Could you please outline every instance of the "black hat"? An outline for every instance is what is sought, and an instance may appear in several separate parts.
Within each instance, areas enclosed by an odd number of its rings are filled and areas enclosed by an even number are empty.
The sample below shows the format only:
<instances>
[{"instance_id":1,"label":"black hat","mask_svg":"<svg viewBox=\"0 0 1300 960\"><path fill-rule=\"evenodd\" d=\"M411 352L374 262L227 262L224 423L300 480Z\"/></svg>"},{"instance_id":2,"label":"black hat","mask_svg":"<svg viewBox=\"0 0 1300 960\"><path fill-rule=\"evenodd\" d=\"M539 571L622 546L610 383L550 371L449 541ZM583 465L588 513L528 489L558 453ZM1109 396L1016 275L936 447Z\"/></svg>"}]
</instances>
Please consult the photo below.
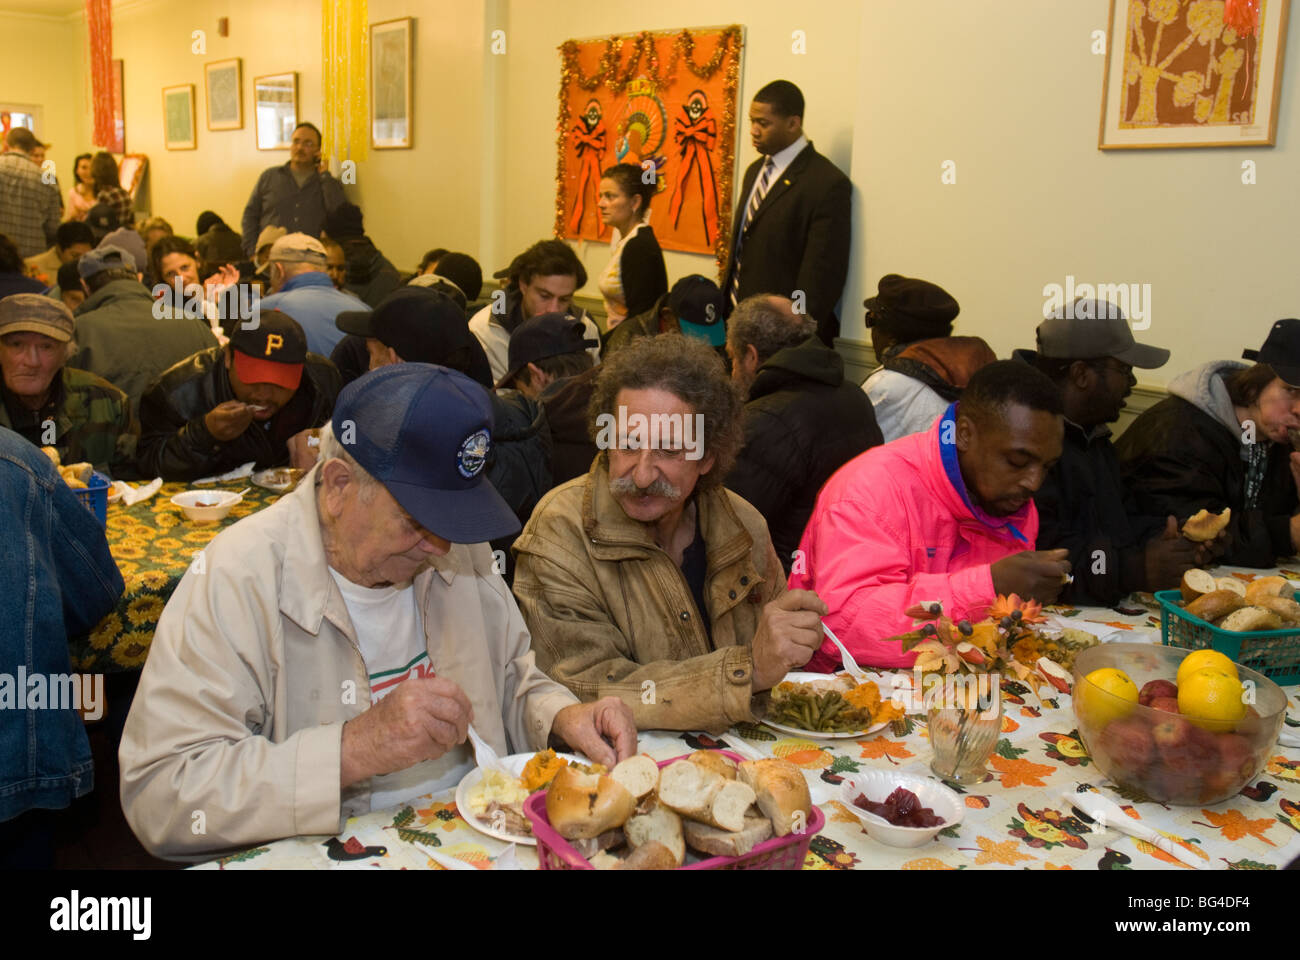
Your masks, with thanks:
<instances>
[{"instance_id":1,"label":"black hat","mask_svg":"<svg viewBox=\"0 0 1300 960\"><path fill-rule=\"evenodd\" d=\"M93 205L86 215L85 221L91 228L97 240L101 239L109 233L119 228L120 222L116 207L109 204L101 202Z\"/></svg>"},{"instance_id":2,"label":"black hat","mask_svg":"<svg viewBox=\"0 0 1300 960\"><path fill-rule=\"evenodd\" d=\"M863 301L867 312L866 327L879 326L904 343L947 336L951 333L952 323L959 312L959 305L948 293L936 284L895 274L882 276L878 284L878 295Z\"/></svg>"},{"instance_id":3,"label":"black hat","mask_svg":"<svg viewBox=\"0 0 1300 960\"><path fill-rule=\"evenodd\" d=\"M407 286L394 291L370 311L343 311L335 317L336 326L344 332L378 340L395 351L404 361L447 365L448 358L461 348L470 348L472 338L464 312L449 295L428 288Z\"/></svg>"},{"instance_id":4,"label":"black hat","mask_svg":"<svg viewBox=\"0 0 1300 960\"><path fill-rule=\"evenodd\" d=\"M507 372L496 385L498 389L509 386L527 364L551 357L580 352L599 345L599 341L586 338L584 324L569 314L557 313L542 314L529 319L516 328L509 341Z\"/></svg>"},{"instance_id":5,"label":"black hat","mask_svg":"<svg viewBox=\"0 0 1300 960\"><path fill-rule=\"evenodd\" d=\"M234 353L234 367L239 379L246 383L269 382L295 391L301 378L307 351L307 341L301 326L286 313L273 309L261 311L255 320L236 323L229 337Z\"/></svg>"},{"instance_id":6,"label":"black hat","mask_svg":"<svg viewBox=\"0 0 1300 960\"><path fill-rule=\"evenodd\" d=\"M701 275L689 275L677 280L668 296L668 305L678 322L679 328L684 335L699 338L716 347L725 343L726 329L723 320L723 297L720 289L712 280Z\"/></svg>"},{"instance_id":7,"label":"black hat","mask_svg":"<svg viewBox=\"0 0 1300 960\"><path fill-rule=\"evenodd\" d=\"M1242 354L1242 358L1269 365L1280 378L1290 386L1300 386L1300 319L1290 318L1280 320L1274 323L1262 347L1258 350L1245 350Z\"/></svg>"},{"instance_id":8,"label":"black hat","mask_svg":"<svg viewBox=\"0 0 1300 960\"><path fill-rule=\"evenodd\" d=\"M224 223L221 217L212 211L204 211L198 216L196 224L197 236L203 236L213 225Z\"/></svg>"},{"instance_id":9,"label":"black hat","mask_svg":"<svg viewBox=\"0 0 1300 960\"><path fill-rule=\"evenodd\" d=\"M327 214L325 220L325 232L332 238L336 239L344 237L360 236L364 234L362 210L355 204L350 202L344 202L333 211Z\"/></svg>"},{"instance_id":10,"label":"black hat","mask_svg":"<svg viewBox=\"0 0 1300 960\"><path fill-rule=\"evenodd\" d=\"M468 302L476 300L480 297L483 280L481 267L475 259L464 253L450 252L439 258L434 272L439 276L449 280L462 290Z\"/></svg>"}]
</instances>

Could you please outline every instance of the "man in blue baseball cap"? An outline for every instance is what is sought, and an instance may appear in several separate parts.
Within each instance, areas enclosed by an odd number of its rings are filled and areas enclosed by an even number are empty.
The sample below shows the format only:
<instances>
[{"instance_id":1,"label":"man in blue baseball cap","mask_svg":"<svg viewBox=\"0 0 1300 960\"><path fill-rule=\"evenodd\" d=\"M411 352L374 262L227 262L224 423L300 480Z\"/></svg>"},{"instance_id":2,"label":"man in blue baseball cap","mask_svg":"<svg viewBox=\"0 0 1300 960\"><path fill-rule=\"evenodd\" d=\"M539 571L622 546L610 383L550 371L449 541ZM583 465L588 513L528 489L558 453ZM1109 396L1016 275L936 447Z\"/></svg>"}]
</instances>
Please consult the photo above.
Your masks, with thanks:
<instances>
[{"instance_id":1,"label":"man in blue baseball cap","mask_svg":"<svg viewBox=\"0 0 1300 960\"><path fill-rule=\"evenodd\" d=\"M702 340L721 351L726 342L726 327L723 317L724 297L715 281L701 275L689 275L682 278L648 310L624 321L607 334L603 348L605 359L637 338L678 331L687 336Z\"/></svg>"},{"instance_id":2,"label":"man in blue baseball cap","mask_svg":"<svg viewBox=\"0 0 1300 960\"><path fill-rule=\"evenodd\" d=\"M161 617L120 748L123 812L144 846L160 857L196 860L295 834L338 834L350 817L454 786L475 763L465 736L470 723L499 754L542 749L552 741L609 765L636 752L636 733L630 709L614 697L584 704L536 668L529 632L485 542L519 530L514 514L483 476L494 424L486 391L461 373L424 363L402 363L369 372L343 390L321 438L321 459L291 495L222 532L204 551L203 569L187 572ZM194 810L204 813L204 832L192 830Z\"/></svg>"}]
</instances>

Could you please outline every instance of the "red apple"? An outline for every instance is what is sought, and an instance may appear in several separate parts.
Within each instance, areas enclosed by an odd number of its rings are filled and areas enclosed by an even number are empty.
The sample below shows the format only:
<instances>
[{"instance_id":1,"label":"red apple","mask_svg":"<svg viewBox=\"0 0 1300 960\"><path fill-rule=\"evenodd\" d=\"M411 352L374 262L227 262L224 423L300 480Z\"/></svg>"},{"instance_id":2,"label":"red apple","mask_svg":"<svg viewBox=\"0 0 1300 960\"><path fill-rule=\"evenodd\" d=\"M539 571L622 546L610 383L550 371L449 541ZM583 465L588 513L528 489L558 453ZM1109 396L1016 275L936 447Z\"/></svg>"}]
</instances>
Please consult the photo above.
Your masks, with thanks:
<instances>
[{"instance_id":1,"label":"red apple","mask_svg":"<svg viewBox=\"0 0 1300 960\"><path fill-rule=\"evenodd\" d=\"M1219 770L1234 779L1248 779L1255 771L1256 759L1252 743L1246 738L1236 734L1224 734L1216 738L1220 761Z\"/></svg>"},{"instance_id":2,"label":"red apple","mask_svg":"<svg viewBox=\"0 0 1300 960\"><path fill-rule=\"evenodd\" d=\"M1177 698L1173 697L1159 697L1152 700L1148 705L1152 710L1162 711L1173 714L1180 714Z\"/></svg>"},{"instance_id":3,"label":"red apple","mask_svg":"<svg viewBox=\"0 0 1300 960\"><path fill-rule=\"evenodd\" d=\"M1147 682L1141 689L1139 695L1139 705L1150 706L1152 701L1157 698L1166 697L1177 698L1177 686L1172 681L1164 679L1155 679Z\"/></svg>"},{"instance_id":4,"label":"red apple","mask_svg":"<svg viewBox=\"0 0 1300 960\"><path fill-rule=\"evenodd\" d=\"M1111 723L1105 727L1099 738L1098 748L1117 765L1128 771L1135 771L1147 764L1152 756L1153 746L1151 730L1140 717L1128 717Z\"/></svg>"},{"instance_id":5,"label":"red apple","mask_svg":"<svg viewBox=\"0 0 1300 960\"><path fill-rule=\"evenodd\" d=\"M1151 735L1157 751L1161 756L1167 758L1170 750L1181 747L1188 739L1193 726L1180 716L1171 716L1159 719L1152 728Z\"/></svg>"}]
</instances>

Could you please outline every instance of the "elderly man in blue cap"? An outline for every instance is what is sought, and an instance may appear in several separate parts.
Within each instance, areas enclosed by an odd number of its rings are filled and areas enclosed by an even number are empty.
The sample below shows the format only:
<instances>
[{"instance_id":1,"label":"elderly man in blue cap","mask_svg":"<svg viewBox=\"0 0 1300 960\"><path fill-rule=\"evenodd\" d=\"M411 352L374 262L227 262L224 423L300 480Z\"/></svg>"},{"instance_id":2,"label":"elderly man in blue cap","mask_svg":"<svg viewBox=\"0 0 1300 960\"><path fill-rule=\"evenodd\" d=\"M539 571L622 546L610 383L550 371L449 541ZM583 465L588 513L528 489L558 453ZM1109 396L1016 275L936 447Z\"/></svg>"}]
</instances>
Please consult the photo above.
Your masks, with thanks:
<instances>
[{"instance_id":1,"label":"elderly man in blue cap","mask_svg":"<svg viewBox=\"0 0 1300 960\"><path fill-rule=\"evenodd\" d=\"M636 752L636 733L629 708L612 698L584 705L537 669L527 628L485 542L518 530L516 517L482 474L494 426L486 392L463 374L429 364L403 363L373 371L344 388L321 440L321 459L292 494L223 532L204 550L203 569L189 570L162 614L120 747L122 805L128 821L147 850L172 859L200 859L296 834L338 834L349 817L452 787L473 767L474 755L466 740L469 723L500 754L563 745L609 765ZM195 829L194 811L202 811L202 831Z\"/></svg>"}]
</instances>

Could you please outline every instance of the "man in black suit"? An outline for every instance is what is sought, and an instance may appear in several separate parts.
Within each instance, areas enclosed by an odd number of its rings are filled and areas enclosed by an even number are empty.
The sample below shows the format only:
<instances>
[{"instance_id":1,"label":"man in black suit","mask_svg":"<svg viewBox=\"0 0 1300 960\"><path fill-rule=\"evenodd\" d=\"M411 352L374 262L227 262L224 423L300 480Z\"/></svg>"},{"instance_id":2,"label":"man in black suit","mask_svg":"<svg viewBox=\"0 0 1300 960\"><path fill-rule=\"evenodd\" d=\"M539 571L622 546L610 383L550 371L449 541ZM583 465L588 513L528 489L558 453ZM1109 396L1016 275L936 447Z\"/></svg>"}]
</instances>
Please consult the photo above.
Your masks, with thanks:
<instances>
[{"instance_id":1,"label":"man in black suit","mask_svg":"<svg viewBox=\"0 0 1300 960\"><path fill-rule=\"evenodd\" d=\"M762 156L747 169L733 225L732 247L723 288L727 315L742 300L754 294L772 293L799 301L796 290L804 293L804 312L816 320L820 339L830 347L839 331L839 321L834 311L846 281L849 254L851 182L834 164L815 150L802 131L804 99L796 85L779 79L764 86L755 96L749 112L752 144Z\"/></svg>"}]
</instances>

